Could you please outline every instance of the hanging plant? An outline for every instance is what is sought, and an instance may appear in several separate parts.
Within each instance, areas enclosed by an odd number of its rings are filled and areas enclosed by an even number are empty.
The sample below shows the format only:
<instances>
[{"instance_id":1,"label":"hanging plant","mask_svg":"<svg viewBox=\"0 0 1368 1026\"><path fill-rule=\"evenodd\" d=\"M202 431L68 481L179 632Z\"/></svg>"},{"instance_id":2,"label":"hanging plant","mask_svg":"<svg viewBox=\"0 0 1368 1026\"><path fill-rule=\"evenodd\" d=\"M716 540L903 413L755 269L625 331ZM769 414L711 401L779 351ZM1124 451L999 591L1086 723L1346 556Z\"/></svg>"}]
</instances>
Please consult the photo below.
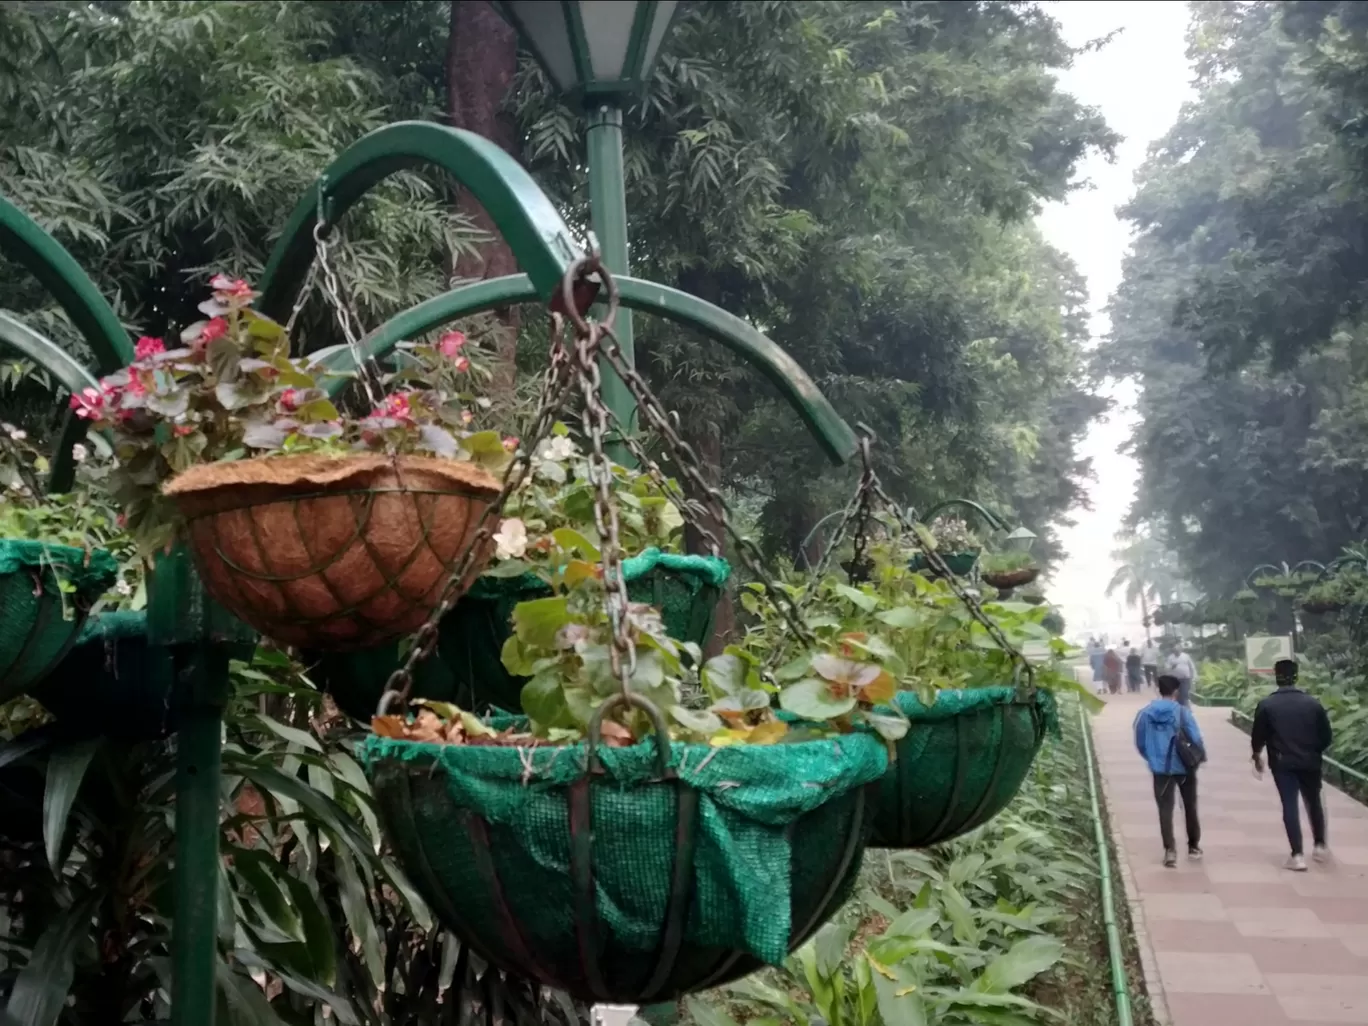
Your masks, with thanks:
<instances>
[{"instance_id":1,"label":"hanging plant","mask_svg":"<svg viewBox=\"0 0 1368 1026\"><path fill-rule=\"evenodd\" d=\"M922 544L936 550L951 572L957 576L967 576L972 572L979 559L982 543L963 518L952 516L940 516L929 529L923 527L918 531ZM930 568L929 560L919 552L913 556L908 565L914 571L924 571Z\"/></svg>"},{"instance_id":2,"label":"hanging plant","mask_svg":"<svg viewBox=\"0 0 1368 1026\"><path fill-rule=\"evenodd\" d=\"M377 399L360 417L344 414L320 387L325 376L305 360L292 357L284 328L250 309L255 294L245 282L217 276L212 298L200 306L208 319L187 327L175 349L152 337L139 340L134 364L71 399L75 413L112 435L119 466L109 479L142 552L153 553L181 539L191 544L208 593L243 621L286 644L361 647L413 630L428 615L449 569L500 486L494 474L507 466L511 447L493 431L471 431L476 409L452 389L453 378L477 373L461 336L452 332L433 346L410 346L402 369L366 387Z\"/></svg>"},{"instance_id":3,"label":"hanging plant","mask_svg":"<svg viewBox=\"0 0 1368 1026\"><path fill-rule=\"evenodd\" d=\"M1005 591L1033 583L1040 574L1040 569L1035 564L1029 553L1017 551L993 552L982 558L980 574L982 580L994 588Z\"/></svg>"}]
</instances>

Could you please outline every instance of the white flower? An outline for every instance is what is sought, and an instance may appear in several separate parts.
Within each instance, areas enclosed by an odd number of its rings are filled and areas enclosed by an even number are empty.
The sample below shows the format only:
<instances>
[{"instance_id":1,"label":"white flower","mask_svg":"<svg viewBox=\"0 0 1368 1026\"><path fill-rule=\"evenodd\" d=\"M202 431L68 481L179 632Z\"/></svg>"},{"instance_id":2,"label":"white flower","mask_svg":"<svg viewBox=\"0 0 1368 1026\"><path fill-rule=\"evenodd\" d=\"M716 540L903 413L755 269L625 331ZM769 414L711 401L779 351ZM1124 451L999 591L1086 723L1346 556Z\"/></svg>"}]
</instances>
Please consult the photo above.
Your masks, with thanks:
<instances>
[{"instance_id":1,"label":"white flower","mask_svg":"<svg viewBox=\"0 0 1368 1026\"><path fill-rule=\"evenodd\" d=\"M27 437L27 432L9 423L5 423L1 425L11 439L18 441L24 441Z\"/></svg>"},{"instance_id":2,"label":"white flower","mask_svg":"<svg viewBox=\"0 0 1368 1026\"><path fill-rule=\"evenodd\" d=\"M115 589L118 594L126 597L132 595L133 591L132 587L127 581L120 579L116 585Z\"/></svg>"},{"instance_id":3,"label":"white flower","mask_svg":"<svg viewBox=\"0 0 1368 1026\"><path fill-rule=\"evenodd\" d=\"M72 448L72 458L77 463L82 463L88 458L89 454L87 447L80 443L75 443Z\"/></svg>"},{"instance_id":4,"label":"white flower","mask_svg":"<svg viewBox=\"0 0 1368 1026\"><path fill-rule=\"evenodd\" d=\"M565 436L556 436L542 442L540 455L545 459L556 462L561 462L577 456L577 447L571 439Z\"/></svg>"},{"instance_id":5,"label":"white flower","mask_svg":"<svg viewBox=\"0 0 1368 1026\"><path fill-rule=\"evenodd\" d=\"M501 559L520 558L525 554L528 542L527 530L523 520L516 518L509 518L501 521L499 530L493 537L496 544L496 556Z\"/></svg>"}]
</instances>

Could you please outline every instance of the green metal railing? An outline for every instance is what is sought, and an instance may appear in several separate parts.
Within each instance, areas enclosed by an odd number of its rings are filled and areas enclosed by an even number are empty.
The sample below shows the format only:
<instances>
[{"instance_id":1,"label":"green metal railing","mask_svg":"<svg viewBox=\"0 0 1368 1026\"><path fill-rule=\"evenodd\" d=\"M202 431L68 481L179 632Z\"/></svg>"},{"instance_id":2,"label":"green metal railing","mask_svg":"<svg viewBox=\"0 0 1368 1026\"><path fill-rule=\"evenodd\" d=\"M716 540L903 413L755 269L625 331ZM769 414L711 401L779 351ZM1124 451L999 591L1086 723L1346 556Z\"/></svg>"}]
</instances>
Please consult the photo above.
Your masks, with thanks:
<instances>
[{"instance_id":1,"label":"green metal railing","mask_svg":"<svg viewBox=\"0 0 1368 1026\"><path fill-rule=\"evenodd\" d=\"M1096 845L1098 854L1101 900L1106 931L1112 988L1117 1012L1116 1019L1118 1026L1134 1026L1123 948L1116 914L1108 839L1101 815L1089 717L1087 712L1080 704L1079 711Z\"/></svg>"},{"instance_id":2,"label":"green metal railing","mask_svg":"<svg viewBox=\"0 0 1368 1026\"><path fill-rule=\"evenodd\" d=\"M1208 697L1195 690L1190 695L1192 704L1200 707L1223 708L1230 708L1237 705L1239 699L1227 697Z\"/></svg>"},{"instance_id":3,"label":"green metal railing","mask_svg":"<svg viewBox=\"0 0 1368 1026\"><path fill-rule=\"evenodd\" d=\"M1368 774L1354 769L1329 756L1323 756L1322 765L1322 779L1343 791L1349 796L1362 804L1368 804ZM1248 735L1252 730L1253 720L1251 715L1237 708L1232 708L1229 722Z\"/></svg>"}]
</instances>

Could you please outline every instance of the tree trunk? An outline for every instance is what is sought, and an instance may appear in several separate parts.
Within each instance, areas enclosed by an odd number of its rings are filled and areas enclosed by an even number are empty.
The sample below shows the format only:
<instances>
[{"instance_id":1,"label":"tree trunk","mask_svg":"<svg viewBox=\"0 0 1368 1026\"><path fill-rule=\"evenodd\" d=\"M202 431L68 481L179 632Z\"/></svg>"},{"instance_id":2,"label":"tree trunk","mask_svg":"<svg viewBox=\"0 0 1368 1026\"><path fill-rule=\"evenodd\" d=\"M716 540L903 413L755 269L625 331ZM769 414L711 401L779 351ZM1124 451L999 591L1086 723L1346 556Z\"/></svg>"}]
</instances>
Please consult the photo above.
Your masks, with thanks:
<instances>
[{"instance_id":1,"label":"tree trunk","mask_svg":"<svg viewBox=\"0 0 1368 1026\"><path fill-rule=\"evenodd\" d=\"M520 159L516 124L503 108L517 70L517 39L515 31L486 0L451 0L449 38L446 68L449 123L492 140L516 159ZM458 256L451 272L458 279L488 279L516 273L518 267L512 252L485 210L466 189L459 192L457 209L479 229L492 235L492 240ZM492 390L511 396L516 376L516 346L519 322L516 308L497 313L496 360Z\"/></svg>"},{"instance_id":2,"label":"tree trunk","mask_svg":"<svg viewBox=\"0 0 1368 1026\"><path fill-rule=\"evenodd\" d=\"M710 484L716 485L721 478L722 444L720 433L706 426L688 441L698 455L706 478ZM736 627L735 611L731 590L724 591L717 605L711 638L706 643L704 652L705 658L720 654L731 639ZM722 510L710 502L709 511L703 526L715 536L726 552L729 544L722 521ZM707 553L709 548L701 532L690 524L686 524L685 535L686 550L695 553Z\"/></svg>"}]
</instances>

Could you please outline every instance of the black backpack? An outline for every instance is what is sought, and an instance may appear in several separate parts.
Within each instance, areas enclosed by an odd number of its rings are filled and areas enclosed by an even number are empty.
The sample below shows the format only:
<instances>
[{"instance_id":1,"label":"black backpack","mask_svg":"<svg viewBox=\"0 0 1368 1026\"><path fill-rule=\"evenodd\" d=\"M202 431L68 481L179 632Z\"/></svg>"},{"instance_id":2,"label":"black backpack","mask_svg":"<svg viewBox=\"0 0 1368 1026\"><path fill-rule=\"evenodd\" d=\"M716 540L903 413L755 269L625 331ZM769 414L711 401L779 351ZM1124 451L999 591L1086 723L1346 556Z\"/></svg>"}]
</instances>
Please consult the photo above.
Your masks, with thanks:
<instances>
[{"instance_id":1,"label":"black backpack","mask_svg":"<svg viewBox=\"0 0 1368 1026\"><path fill-rule=\"evenodd\" d=\"M1180 719L1174 738L1171 743L1170 761L1175 750L1179 759L1188 772L1193 772L1208 759L1204 747L1189 736Z\"/></svg>"}]
</instances>

